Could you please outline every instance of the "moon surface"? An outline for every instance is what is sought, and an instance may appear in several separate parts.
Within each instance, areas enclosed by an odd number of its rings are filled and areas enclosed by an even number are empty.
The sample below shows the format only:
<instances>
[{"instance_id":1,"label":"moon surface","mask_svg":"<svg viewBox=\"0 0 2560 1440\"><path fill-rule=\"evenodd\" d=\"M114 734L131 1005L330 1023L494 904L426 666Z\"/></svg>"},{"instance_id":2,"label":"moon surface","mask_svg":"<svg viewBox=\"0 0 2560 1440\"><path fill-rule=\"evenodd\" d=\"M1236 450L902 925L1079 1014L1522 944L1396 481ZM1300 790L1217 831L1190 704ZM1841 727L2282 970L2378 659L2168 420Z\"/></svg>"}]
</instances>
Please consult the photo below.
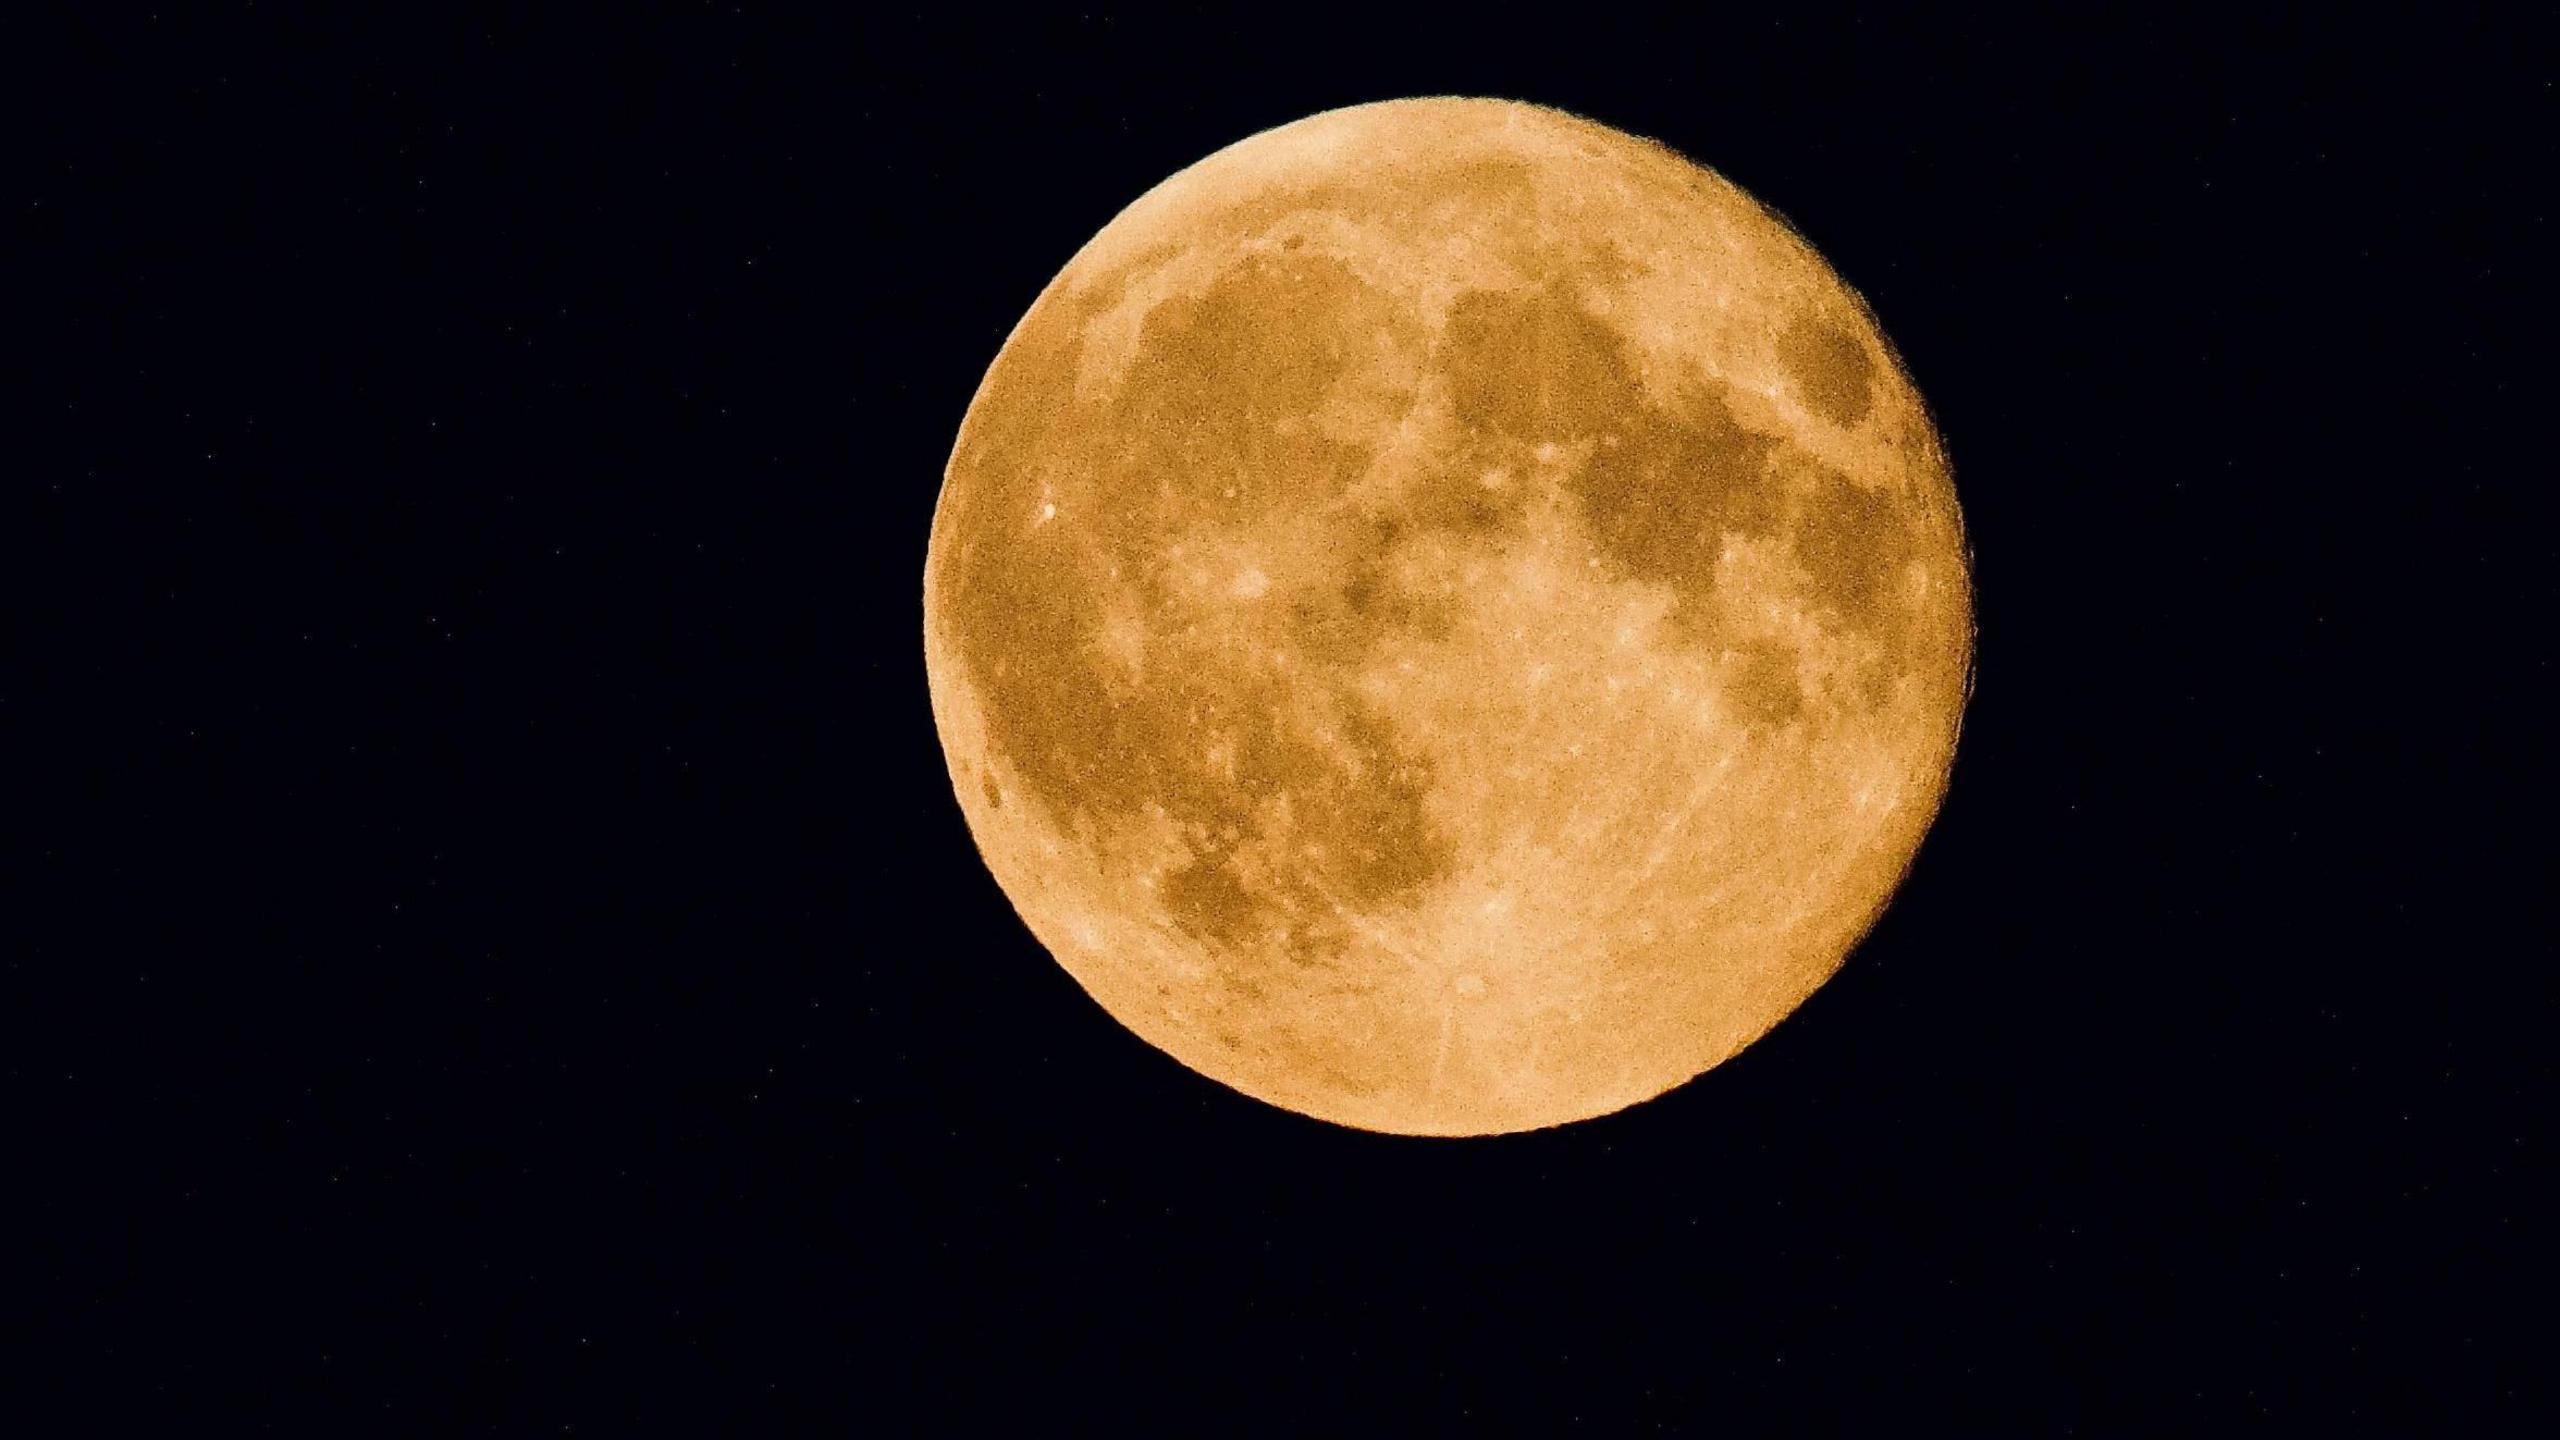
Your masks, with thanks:
<instances>
[{"instance_id":1,"label":"moon surface","mask_svg":"<svg viewBox=\"0 0 2560 1440\"><path fill-rule=\"evenodd\" d=\"M1437 1136L1521 1131L1608 1113L1685 1083L1764 1034L1837 969L1904 875L1943 795L1972 671L1969 567L1948 464L1922 401L1863 303L1788 226L1727 181L1659 146L1549 108L1436 98L1339 109L1250 137L1171 177L1116 216L1047 286L999 352L963 422L935 513L924 580L925 650L937 727L973 839L1031 931L1113 1017L1195 1070L1274 1105L1362 1129Z\"/></svg>"}]
</instances>

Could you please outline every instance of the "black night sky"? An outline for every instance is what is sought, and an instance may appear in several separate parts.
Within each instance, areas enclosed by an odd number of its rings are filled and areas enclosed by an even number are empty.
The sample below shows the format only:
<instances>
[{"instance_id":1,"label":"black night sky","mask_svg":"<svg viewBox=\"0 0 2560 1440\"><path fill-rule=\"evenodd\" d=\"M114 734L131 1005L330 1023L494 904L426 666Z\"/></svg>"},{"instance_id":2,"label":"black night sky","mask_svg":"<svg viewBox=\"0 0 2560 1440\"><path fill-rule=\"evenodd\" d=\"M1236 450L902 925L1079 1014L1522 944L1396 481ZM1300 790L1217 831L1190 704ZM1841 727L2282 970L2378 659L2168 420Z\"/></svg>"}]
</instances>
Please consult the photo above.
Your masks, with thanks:
<instances>
[{"instance_id":1,"label":"black night sky","mask_svg":"<svg viewBox=\"0 0 2560 1440\"><path fill-rule=\"evenodd\" d=\"M1483 8L1429 21L1216 7L1164 16L711 5L380 16L234 3L9 17L8 391L0 957L13 1325L0 1388L25 1435L1823 1433L2522 1433L2547 1394L2531 1233L2549 1213L2549 630L2548 203L2554 155L2552 36L2435 8L2392 22L1964 24L1729 12L1681 21ZM1605 1120L1497 1142L1396 1141L1270 1110L1177 1066L1104 1016L1023 930L970 844L932 731L919 637L923 541L951 438L995 347L1076 246L1156 180L1245 134L1344 103L1440 92L1540 100L1670 143L1786 213L1870 301L1940 418L1977 558L1981 674L1947 805L1900 899L1838 977L1760 1044L1692 1086Z\"/></svg>"}]
</instances>

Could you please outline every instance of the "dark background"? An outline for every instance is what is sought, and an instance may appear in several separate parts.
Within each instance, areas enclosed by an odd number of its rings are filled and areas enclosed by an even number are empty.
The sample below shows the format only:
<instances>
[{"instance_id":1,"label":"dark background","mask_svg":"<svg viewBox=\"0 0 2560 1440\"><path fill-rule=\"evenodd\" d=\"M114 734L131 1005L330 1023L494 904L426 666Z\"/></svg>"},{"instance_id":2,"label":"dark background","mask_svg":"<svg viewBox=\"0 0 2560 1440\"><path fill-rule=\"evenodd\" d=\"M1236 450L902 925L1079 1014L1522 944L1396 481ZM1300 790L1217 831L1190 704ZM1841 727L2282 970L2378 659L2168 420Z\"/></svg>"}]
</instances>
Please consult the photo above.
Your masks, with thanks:
<instances>
[{"instance_id":1,"label":"dark background","mask_svg":"<svg viewBox=\"0 0 2560 1440\"><path fill-rule=\"evenodd\" d=\"M2551 37L2430 12L2388 22L2047 28L1724 15L1672 24L1490 8L1410 27L1372 12L827 18L759 5L602 16L372 18L181 4L1 22L22 163L8 171L8 633L0 664L5 761L8 1303L31 1328L0 1369L42 1432L548 1433L952 1430L1022 1412L1114 1433L1821 1430L1858 1417L2004 1433L2526 1429L2545 1363L2530 1234L2548 1214L2547 779L2549 329L2530 292L2551 251ZM1127 200L1213 148L1324 107L1425 92L1526 97L1668 141L1788 214L1871 301L1942 419L1978 557L1981 674L1950 799L1902 897L1836 980L1745 1056L1653 1104L1560 1131L1479 1143L1397 1141L1295 1118L1198 1078L1108 1021L1023 931L972 850L934 740L920 663L919 568L942 460L984 366L1040 286Z\"/></svg>"}]
</instances>

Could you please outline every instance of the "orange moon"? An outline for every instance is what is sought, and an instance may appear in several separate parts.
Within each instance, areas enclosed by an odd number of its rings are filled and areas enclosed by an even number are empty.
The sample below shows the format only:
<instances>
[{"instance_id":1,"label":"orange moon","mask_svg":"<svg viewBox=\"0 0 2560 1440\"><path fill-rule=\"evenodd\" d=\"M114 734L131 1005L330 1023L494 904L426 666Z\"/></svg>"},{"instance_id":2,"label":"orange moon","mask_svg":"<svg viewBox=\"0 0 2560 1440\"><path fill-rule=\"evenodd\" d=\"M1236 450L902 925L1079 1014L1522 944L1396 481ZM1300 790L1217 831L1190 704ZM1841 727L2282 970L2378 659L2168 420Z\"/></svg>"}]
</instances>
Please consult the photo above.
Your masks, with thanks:
<instances>
[{"instance_id":1,"label":"orange moon","mask_svg":"<svg viewBox=\"0 0 2560 1440\"><path fill-rule=\"evenodd\" d=\"M1731 183L1660 146L1555 110L1494 100L1426 99L1334 110L1248 138L1174 175L1121 212L1051 280L997 355L963 421L934 516L924 579L925 651L937 728L972 837L1030 930L1110 1015L1181 1062L1250 1096L1346 1126L1414 1135L1489 1135L1611 1113L1687 1082L1764 1034L1836 970L1895 891L1943 797L1970 682L1973 629L1967 556L1948 464L1923 402L1863 302L1790 227Z\"/></svg>"}]
</instances>

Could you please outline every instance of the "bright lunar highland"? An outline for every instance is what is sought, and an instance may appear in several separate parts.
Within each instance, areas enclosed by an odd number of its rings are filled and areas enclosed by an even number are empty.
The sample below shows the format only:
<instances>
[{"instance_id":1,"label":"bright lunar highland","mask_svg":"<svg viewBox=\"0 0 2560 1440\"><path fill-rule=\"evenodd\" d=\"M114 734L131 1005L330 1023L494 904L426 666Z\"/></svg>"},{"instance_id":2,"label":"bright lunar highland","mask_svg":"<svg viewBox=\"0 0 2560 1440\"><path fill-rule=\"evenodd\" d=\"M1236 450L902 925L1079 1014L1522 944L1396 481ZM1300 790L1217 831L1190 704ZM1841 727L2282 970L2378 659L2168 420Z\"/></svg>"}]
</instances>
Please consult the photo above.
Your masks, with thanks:
<instances>
[{"instance_id":1,"label":"bright lunar highland","mask_svg":"<svg viewBox=\"0 0 2560 1440\"><path fill-rule=\"evenodd\" d=\"M1659 146L1557 111L1509 102L1435 98L1335 110L1246 139L1169 178L1118 215L1052 279L998 353L962 424L936 509L924 576L925 650L937 727L972 836L1030 930L1112 1016L1182 1062L1253 1097L1344 1125L1408 1134L1484 1135L1610 1113L1686 1082L1764 1034L1836 970L1899 885L1944 794L1972 669L1968 560L1948 464L1923 402L1867 308L1801 237L1731 183Z\"/></svg>"}]
</instances>

